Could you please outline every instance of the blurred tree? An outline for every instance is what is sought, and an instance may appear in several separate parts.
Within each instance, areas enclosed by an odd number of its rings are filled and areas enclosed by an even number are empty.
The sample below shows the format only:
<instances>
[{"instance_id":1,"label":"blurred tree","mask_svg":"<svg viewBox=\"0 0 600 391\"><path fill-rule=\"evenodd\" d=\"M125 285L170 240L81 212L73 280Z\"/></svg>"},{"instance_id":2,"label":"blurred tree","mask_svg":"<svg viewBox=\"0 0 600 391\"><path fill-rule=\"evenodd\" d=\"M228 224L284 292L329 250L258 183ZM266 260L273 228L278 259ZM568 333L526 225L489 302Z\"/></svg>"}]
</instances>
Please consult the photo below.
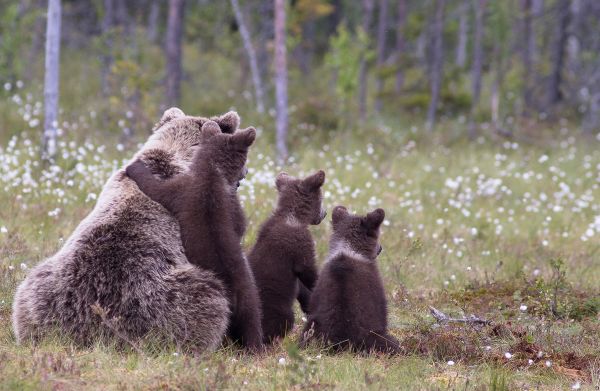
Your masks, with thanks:
<instances>
[{"instance_id":1,"label":"blurred tree","mask_svg":"<svg viewBox=\"0 0 600 391\"><path fill-rule=\"evenodd\" d=\"M466 63L467 53L467 45L469 29L468 27L469 18L470 4L471 0L465 0L458 6L459 18L459 24L456 50L455 61L455 65L460 68L464 68Z\"/></svg>"},{"instance_id":2,"label":"blurred tree","mask_svg":"<svg viewBox=\"0 0 600 391\"><path fill-rule=\"evenodd\" d=\"M432 60L430 78L431 97L427 113L426 126L427 131L431 131L434 129L436 117L436 112L438 107L443 73L444 54L443 53L443 36L444 22L445 6L446 0L436 0L435 5L435 15L433 23L433 45Z\"/></svg>"},{"instance_id":3,"label":"blurred tree","mask_svg":"<svg viewBox=\"0 0 600 391\"><path fill-rule=\"evenodd\" d=\"M276 145L278 158L280 162L286 162L288 155L287 143L288 123L288 91L286 49L286 0L274 0L274 10L275 58L275 77L276 99Z\"/></svg>"},{"instance_id":4,"label":"blurred tree","mask_svg":"<svg viewBox=\"0 0 600 391\"><path fill-rule=\"evenodd\" d=\"M406 0L398 0L396 31L396 53L398 60L398 67L396 72L395 91L398 95L403 87L404 79L404 74L403 70L404 66L405 36L405 29L407 10Z\"/></svg>"},{"instance_id":5,"label":"blurred tree","mask_svg":"<svg viewBox=\"0 0 600 391\"><path fill-rule=\"evenodd\" d=\"M388 0L379 0L379 16L377 34L377 39L376 76L376 94L374 108L376 113L380 114L382 107L382 103L381 96L383 88L383 83L382 70L385 60L386 38L387 32L388 10Z\"/></svg>"},{"instance_id":6,"label":"blurred tree","mask_svg":"<svg viewBox=\"0 0 600 391\"><path fill-rule=\"evenodd\" d=\"M184 15L185 0L169 0L169 7L165 49L166 59L166 80L165 103L166 107L175 106L179 104L182 74L182 42Z\"/></svg>"},{"instance_id":7,"label":"blurred tree","mask_svg":"<svg viewBox=\"0 0 600 391\"><path fill-rule=\"evenodd\" d=\"M238 26L245 50L247 54L250 66L252 79L253 81L255 92L255 98L258 112L263 114L264 108L263 87L256 56L253 44L241 10L239 5L238 0L231 0L231 3Z\"/></svg>"},{"instance_id":8,"label":"blurred tree","mask_svg":"<svg viewBox=\"0 0 600 391\"><path fill-rule=\"evenodd\" d=\"M558 0L556 10L558 23L557 23L555 43L554 43L552 63L552 72L550 76L547 101L548 105L553 106L562 100L561 86L563 66L565 59L565 53L567 41L569 20L570 18L570 0Z\"/></svg>"},{"instance_id":9,"label":"blurred tree","mask_svg":"<svg viewBox=\"0 0 600 391\"><path fill-rule=\"evenodd\" d=\"M523 71L522 79L523 81L523 114L527 116L532 106L532 93L531 89L532 83L532 55L533 45L531 44L533 35L532 26L532 0L521 0L522 35L523 39L521 41L521 52Z\"/></svg>"},{"instance_id":10,"label":"blurred tree","mask_svg":"<svg viewBox=\"0 0 600 391\"><path fill-rule=\"evenodd\" d=\"M44 99L45 105L44 128L42 143L42 158L47 159L52 159L55 155L57 151L56 142L58 123L59 91L60 42L61 36L61 0L49 0L48 7L46 37L45 76L44 85Z\"/></svg>"},{"instance_id":11,"label":"blurred tree","mask_svg":"<svg viewBox=\"0 0 600 391\"><path fill-rule=\"evenodd\" d=\"M359 97L359 114L361 122L365 122L367 114L367 59L365 54L360 60L359 73L359 89L358 93ZM362 30L368 38L369 35L374 5L374 0L363 0L362 3L363 8L362 21Z\"/></svg>"},{"instance_id":12,"label":"blurred tree","mask_svg":"<svg viewBox=\"0 0 600 391\"><path fill-rule=\"evenodd\" d=\"M484 22L484 17L488 0L474 0L475 6L475 25L473 41L472 83L472 97L469 126L468 131L470 139L474 139L477 134L476 130L475 117L476 112L479 102L481 90L482 78L483 48Z\"/></svg>"},{"instance_id":13,"label":"blurred tree","mask_svg":"<svg viewBox=\"0 0 600 391\"><path fill-rule=\"evenodd\" d=\"M101 84L102 93L105 98L110 95L109 82L109 78L110 70L114 61L113 56L113 37L114 33L113 30L115 22L114 17L114 4L115 0L104 0L104 13L101 24L101 28L103 41L102 53Z\"/></svg>"},{"instance_id":14,"label":"blurred tree","mask_svg":"<svg viewBox=\"0 0 600 391\"><path fill-rule=\"evenodd\" d=\"M162 0L150 0L150 9L148 17L147 30L147 38L149 42L154 43L157 41L158 35L159 13L160 15Z\"/></svg>"}]
</instances>

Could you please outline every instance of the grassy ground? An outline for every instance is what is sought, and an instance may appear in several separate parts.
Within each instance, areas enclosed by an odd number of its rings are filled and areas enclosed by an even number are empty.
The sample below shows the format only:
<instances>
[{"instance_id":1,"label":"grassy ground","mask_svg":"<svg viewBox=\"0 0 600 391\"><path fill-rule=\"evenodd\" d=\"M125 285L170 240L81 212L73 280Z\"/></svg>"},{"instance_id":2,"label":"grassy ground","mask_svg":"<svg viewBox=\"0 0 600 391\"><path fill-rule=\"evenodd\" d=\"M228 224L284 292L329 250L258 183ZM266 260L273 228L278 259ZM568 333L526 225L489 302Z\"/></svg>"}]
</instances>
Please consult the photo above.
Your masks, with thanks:
<instances>
[{"instance_id":1,"label":"grassy ground","mask_svg":"<svg viewBox=\"0 0 600 391\"><path fill-rule=\"evenodd\" d=\"M579 140L575 131L564 128L543 141L509 141L484 138L473 144L458 140L428 140L418 128L406 131L398 126L378 126L344 134L323 136L305 126L292 129L293 162L285 170L299 176L321 168L327 172L324 201L328 209L340 203L361 214L380 206L386 210L379 264L388 293L391 332L401 339L407 353L401 357L330 355L318 346L298 352L296 333L260 357L248 356L230 346L203 358L166 348L146 347L142 354L101 345L82 350L59 338L49 339L39 346L16 346L9 322L14 289L30 268L57 249L91 208L106 178L136 150L136 144L123 145L91 135L88 140L65 139L60 145L61 155L53 167L40 167L36 136L25 132L0 145L0 329L0 389L295 389L316 388L339 389L565 389L569 388L596 389L600 386L600 287L600 143L596 139ZM274 177L278 172L266 130L250 153L250 175L240 189L249 224L245 245L252 245L259 225L269 214L275 201ZM453 316L476 314L493 322L492 326L438 325L428 312L431 305ZM313 229L320 261L324 259L330 225L328 220ZM80 118L66 128L85 128L85 119ZM447 123L448 133L461 124Z\"/></svg>"}]
</instances>

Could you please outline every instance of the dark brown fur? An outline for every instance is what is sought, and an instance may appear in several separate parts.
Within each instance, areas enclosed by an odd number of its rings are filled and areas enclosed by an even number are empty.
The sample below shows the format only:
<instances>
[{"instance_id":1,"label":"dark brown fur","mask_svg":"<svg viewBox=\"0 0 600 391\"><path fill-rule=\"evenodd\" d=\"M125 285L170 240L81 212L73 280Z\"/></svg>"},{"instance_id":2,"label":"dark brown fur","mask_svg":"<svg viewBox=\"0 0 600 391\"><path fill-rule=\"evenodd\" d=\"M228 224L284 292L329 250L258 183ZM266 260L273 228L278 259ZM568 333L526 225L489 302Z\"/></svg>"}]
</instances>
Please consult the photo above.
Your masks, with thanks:
<instances>
[{"instance_id":1,"label":"dark brown fur","mask_svg":"<svg viewBox=\"0 0 600 391\"><path fill-rule=\"evenodd\" d=\"M317 269L315 263L315 251L313 239L308 229L308 225L318 225L326 215L321 206L321 187L326 177L322 170L303 180L291 177L284 173L278 175L276 183L279 194L278 204L272 216L261 226L256 243L248 257L258 286L262 308L262 325L265 343L271 342L275 337L283 337L293 326L294 321L293 304L294 300L297 296L302 307L306 312L311 290L317 280ZM302 288L299 295L299 283Z\"/></svg>"},{"instance_id":2,"label":"dark brown fur","mask_svg":"<svg viewBox=\"0 0 600 391\"><path fill-rule=\"evenodd\" d=\"M330 242L330 255L320 274L317 284L312 294L309 309L309 317L303 333L303 343L313 338L332 345L335 350L349 348L367 352L376 351L392 353L399 352L398 341L387 332L387 304L383 285L375 259L382 249L378 243L379 229L385 215L383 209L378 209L364 216L350 215L344 207L337 206L332 213L333 233Z\"/></svg>"},{"instance_id":3,"label":"dark brown fur","mask_svg":"<svg viewBox=\"0 0 600 391\"><path fill-rule=\"evenodd\" d=\"M245 175L245 165L249 146L254 142L256 132L252 127L232 134L223 134L216 123L209 121L203 125L201 130L203 138L189 171L168 180L156 179L142 161L136 161L126 168L126 173L148 197L162 205L175 216L179 223L186 256L191 263L215 272L228 288L232 312L229 329L230 336L248 348L257 349L262 345L262 334L260 320L260 304L254 279L247 261L244 257L240 242L245 227L242 209L236 193L236 188L239 182Z\"/></svg>"}]
</instances>

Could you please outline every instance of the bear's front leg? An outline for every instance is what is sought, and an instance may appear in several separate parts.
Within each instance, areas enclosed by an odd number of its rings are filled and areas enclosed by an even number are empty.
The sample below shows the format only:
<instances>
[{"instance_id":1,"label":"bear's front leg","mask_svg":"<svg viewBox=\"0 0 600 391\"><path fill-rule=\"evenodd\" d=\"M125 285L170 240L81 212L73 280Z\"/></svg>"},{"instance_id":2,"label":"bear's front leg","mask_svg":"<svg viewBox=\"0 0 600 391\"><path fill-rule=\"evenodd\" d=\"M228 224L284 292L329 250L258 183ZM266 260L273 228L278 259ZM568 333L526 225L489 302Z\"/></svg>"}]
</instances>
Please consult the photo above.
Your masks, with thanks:
<instances>
[{"instance_id":1,"label":"bear's front leg","mask_svg":"<svg viewBox=\"0 0 600 391\"><path fill-rule=\"evenodd\" d=\"M160 180L155 177L150 169L144 162L138 159L125 168L126 175L136 183L138 187L147 197L160 204L168 210L172 212L174 203L177 195L180 194L178 179L181 178L171 178L163 180Z\"/></svg>"}]
</instances>

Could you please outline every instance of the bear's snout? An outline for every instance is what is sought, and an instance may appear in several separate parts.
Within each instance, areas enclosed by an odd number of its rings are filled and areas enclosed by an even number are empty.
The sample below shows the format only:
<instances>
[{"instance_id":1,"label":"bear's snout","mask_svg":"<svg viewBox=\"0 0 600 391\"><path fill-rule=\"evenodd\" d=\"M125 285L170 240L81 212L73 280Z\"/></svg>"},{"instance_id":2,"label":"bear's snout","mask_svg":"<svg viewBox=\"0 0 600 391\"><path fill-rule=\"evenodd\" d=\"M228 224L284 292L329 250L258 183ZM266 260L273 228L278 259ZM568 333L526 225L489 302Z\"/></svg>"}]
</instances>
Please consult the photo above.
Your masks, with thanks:
<instances>
[{"instance_id":1,"label":"bear's snout","mask_svg":"<svg viewBox=\"0 0 600 391\"><path fill-rule=\"evenodd\" d=\"M381 245L378 245L377 256L382 252L383 248Z\"/></svg>"},{"instance_id":2,"label":"bear's snout","mask_svg":"<svg viewBox=\"0 0 600 391\"><path fill-rule=\"evenodd\" d=\"M318 225L324 220L327 215L327 211L325 209L321 209L320 213L318 217L313 223L313 225Z\"/></svg>"}]
</instances>

